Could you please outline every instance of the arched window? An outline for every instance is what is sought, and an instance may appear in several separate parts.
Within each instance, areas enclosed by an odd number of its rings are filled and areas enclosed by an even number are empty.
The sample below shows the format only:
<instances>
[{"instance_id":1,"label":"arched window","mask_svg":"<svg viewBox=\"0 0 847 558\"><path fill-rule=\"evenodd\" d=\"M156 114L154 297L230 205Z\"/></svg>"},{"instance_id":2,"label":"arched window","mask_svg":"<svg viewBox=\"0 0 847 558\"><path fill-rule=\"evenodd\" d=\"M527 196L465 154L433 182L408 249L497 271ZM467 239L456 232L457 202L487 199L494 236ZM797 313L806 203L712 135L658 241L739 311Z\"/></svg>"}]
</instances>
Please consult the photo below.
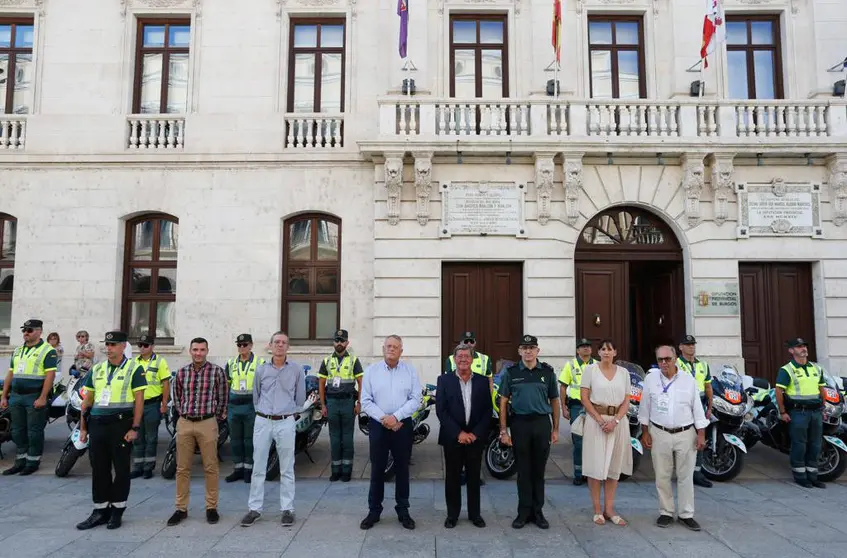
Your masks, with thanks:
<instances>
[{"instance_id":1,"label":"arched window","mask_svg":"<svg viewBox=\"0 0 847 558\"><path fill-rule=\"evenodd\" d=\"M165 214L146 214L127 222L125 248L122 326L133 340L148 332L156 337L157 343L166 344L173 343L174 333L174 317L177 277L178 219Z\"/></svg>"},{"instance_id":2,"label":"arched window","mask_svg":"<svg viewBox=\"0 0 847 558\"><path fill-rule=\"evenodd\" d=\"M332 339L339 326L340 298L340 276L341 220L325 214L307 214L294 217L285 221L284 228L282 327L292 340L319 340Z\"/></svg>"},{"instance_id":3,"label":"arched window","mask_svg":"<svg viewBox=\"0 0 847 558\"><path fill-rule=\"evenodd\" d=\"M11 325L12 299L14 283L14 265L16 248L17 220L9 215L0 213L0 343L9 344L11 333Z\"/></svg>"}]
</instances>

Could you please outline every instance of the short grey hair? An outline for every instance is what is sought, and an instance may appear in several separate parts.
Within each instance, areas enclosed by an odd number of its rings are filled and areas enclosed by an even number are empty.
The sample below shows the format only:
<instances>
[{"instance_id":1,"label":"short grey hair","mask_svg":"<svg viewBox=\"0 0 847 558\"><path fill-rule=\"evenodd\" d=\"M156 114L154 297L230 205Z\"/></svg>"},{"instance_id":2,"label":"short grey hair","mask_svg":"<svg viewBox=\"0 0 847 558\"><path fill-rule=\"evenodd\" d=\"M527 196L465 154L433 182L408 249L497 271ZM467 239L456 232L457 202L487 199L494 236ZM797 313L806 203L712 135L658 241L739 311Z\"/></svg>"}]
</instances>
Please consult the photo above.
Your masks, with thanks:
<instances>
[{"instance_id":1,"label":"short grey hair","mask_svg":"<svg viewBox=\"0 0 847 558\"><path fill-rule=\"evenodd\" d=\"M656 346L655 350L656 354L660 348L664 348L665 347L669 348L672 353L674 357L678 356L677 348L672 345L668 344L660 344Z\"/></svg>"},{"instance_id":2,"label":"short grey hair","mask_svg":"<svg viewBox=\"0 0 847 558\"><path fill-rule=\"evenodd\" d=\"M384 342L389 340L390 339L394 339L399 342L402 348L403 342L402 338L399 335L395 334L391 334L386 337Z\"/></svg>"},{"instance_id":3,"label":"short grey hair","mask_svg":"<svg viewBox=\"0 0 847 558\"><path fill-rule=\"evenodd\" d=\"M473 356L473 347L469 344L464 343L460 343L454 348L453 353L454 358L457 356L459 352L464 351L468 351Z\"/></svg>"},{"instance_id":4,"label":"short grey hair","mask_svg":"<svg viewBox=\"0 0 847 558\"><path fill-rule=\"evenodd\" d=\"M276 332L271 336L270 341L270 345L274 344L275 338L281 335L286 337L288 341L289 337L287 333L281 330Z\"/></svg>"}]
</instances>

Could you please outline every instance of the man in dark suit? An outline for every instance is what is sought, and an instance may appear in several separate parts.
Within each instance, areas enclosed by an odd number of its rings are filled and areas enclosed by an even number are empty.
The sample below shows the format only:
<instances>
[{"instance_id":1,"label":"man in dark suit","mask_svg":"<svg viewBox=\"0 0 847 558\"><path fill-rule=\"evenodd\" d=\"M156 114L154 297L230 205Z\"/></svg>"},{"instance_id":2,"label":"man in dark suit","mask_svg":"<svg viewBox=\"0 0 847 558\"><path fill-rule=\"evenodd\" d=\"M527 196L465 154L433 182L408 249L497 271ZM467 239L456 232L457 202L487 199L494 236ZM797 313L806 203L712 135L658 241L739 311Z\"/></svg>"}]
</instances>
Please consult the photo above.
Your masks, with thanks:
<instances>
[{"instance_id":1,"label":"man in dark suit","mask_svg":"<svg viewBox=\"0 0 847 558\"><path fill-rule=\"evenodd\" d=\"M482 455L487 442L493 410L488 379L472 372L473 348L463 344L454 349L454 359L456 363L456 374L441 375L438 379L436 395L436 412L440 422L438 443L443 446L446 472L445 493L447 516L444 524L448 529L456 526L461 508L461 474L463 470L467 472L467 506L469 518L475 526L482 528L486 525L480 513L480 471Z\"/></svg>"}]
</instances>

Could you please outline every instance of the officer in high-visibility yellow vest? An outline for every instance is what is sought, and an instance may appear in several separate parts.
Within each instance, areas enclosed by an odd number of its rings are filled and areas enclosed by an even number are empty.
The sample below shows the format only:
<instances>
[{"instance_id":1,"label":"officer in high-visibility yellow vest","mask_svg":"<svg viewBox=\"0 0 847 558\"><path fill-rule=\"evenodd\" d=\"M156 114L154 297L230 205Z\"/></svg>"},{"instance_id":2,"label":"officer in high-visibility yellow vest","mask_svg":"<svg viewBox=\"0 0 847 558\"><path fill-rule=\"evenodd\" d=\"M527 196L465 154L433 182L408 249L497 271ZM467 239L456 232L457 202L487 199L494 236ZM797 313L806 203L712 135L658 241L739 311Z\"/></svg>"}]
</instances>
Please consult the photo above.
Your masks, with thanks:
<instances>
[{"instance_id":1,"label":"officer in high-visibility yellow vest","mask_svg":"<svg viewBox=\"0 0 847 558\"><path fill-rule=\"evenodd\" d=\"M679 369L692 375L696 381L706 418L711 418L713 396L712 379L708 364L696 358L696 337L687 334L680 342L679 346L680 354L676 364ZM708 488L713 486L712 482L705 477L702 470L703 451L698 450L696 456L693 481L695 485Z\"/></svg>"},{"instance_id":2,"label":"officer in high-visibility yellow vest","mask_svg":"<svg viewBox=\"0 0 847 558\"><path fill-rule=\"evenodd\" d=\"M92 490L94 509L90 516L75 527L80 530L87 530L106 523L108 529L116 529L121 526L123 514L126 508L131 481L131 458L132 446L140 429L144 408L144 395L147 386L144 367L125 357L124 352L127 342L127 333L119 331L106 332L104 341L108 360L96 365L85 379L79 438L84 443L90 435L89 453L92 470Z\"/></svg>"},{"instance_id":3,"label":"officer in high-visibility yellow vest","mask_svg":"<svg viewBox=\"0 0 847 558\"><path fill-rule=\"evenodd\" d=\"M253 353L253 343L252 334L242 333L236 337L238 356L228 360L225 371L230 385L227 419L229 423L231 448L234 465L233 472L224 479L229 483L243 480L246 484L251 482L253 467L253 434L256 415L253 400L253 387L256 368L266 361Z\"/></svg>"},{"instance_id":4,"label":"officer in high-visibility yellow vest","mask_svg":"<svg viewBox=\"0 0 847 558\"><path fill-rule=\"evenodd\" d=\"M16 457L14 465L1 473L6 476L15 474L30 475L39 468L44 444L44 431L48 418L48 399L54 384L58 359L56 350L41 338L43 321L35 319L26 320L22 328L24 344L15 349L4 381L0 409L10 408L11 428L12 439L16 446Z\"/></svg>"},{"instance_id":5,"label":"officer in high-visibility yellow vest","mask_svg":"<svg viewBox=\"0 0 847 558\"><path fill-rule=\"evenodd\" d=\"M576 347L577 357L565 364L559 375L558 381L560 385L560 403L563 417L573 423L579 416L585 412L581 400L580 388L582 375L586 367L597 362L592 355L592 345L590 340L584 338L577 340ZM585 480L582 474L582 437L572 434L574 471L573 484L578 486L584 484Z\"/></svg>"},{"instance_id":6,"label":"officer in high-visibility yellow vest","mask_svg":"<svg viewBox=\"0 0 847 558\"><path fill-rule=\"evenodd\" d=\"M469 345L473 351L472 355L473 359L471 367L472 372L485 376L489 379L489 388L493 393L493 384L494 378L492 362L489 356L483 353L476 351L476 334L472 331L465 331L463 335L463 339L460 344ZM452 355L446 359L444 367L444 373L456 373L456 364Z\"/></svg>"},{"instance_id":7,"label":"officer in high-visibility yellow vest","mask_svg":"<svg viewBox=\"0 0 847 558\"><path fill-rule=\"evenodd\" d=\"M825 382L821 368L808 360L808 344L803 338L793 338L786 343L792 356L792 360L781 368L777 374L775 390L780 419L788 423L791 441L790 462L794 479L797 484L806 488L814 487L825 488L825 484L818 480L818 466L823 436L822 414L821 409L825 395Z\"/></svg>"},{"instance_id":8,"label":"officer in high-visibility yellow vest","mask_svg":"<svg viewBox=\"0 0 847 558\"><path fill-rule=\"evenodd\" d=\"M166 413L170 396L170 382L171 374L167 361L154 351L155 338L150 334L140 336L138 343L140 354L134 360L135 364L144 367L146 384L143 418L138 436L133 445L133 470L131 478L135 479L143 475L146 480L152 478L156 463L159 427L162 417Z\"/></svg>"},{"instance_id":9,"label":"officer in high-visibility yellow vest","mask_svg":"<svg viewBox=\"0 0 847 558\"><path fill-rule=\"evenodd\" d=\"M334 350L333 354L324 358L318 373L319 383L319 395L322 406L322 412L328 421L331 451L331 472L330 481L349 482L351 478L354 452L353 439L356 418L360 410L361 383L364 372L359 359L348 351L349 343L348 330L340 329L335 332L333 343Z\"/></svg>"}]
</instances>

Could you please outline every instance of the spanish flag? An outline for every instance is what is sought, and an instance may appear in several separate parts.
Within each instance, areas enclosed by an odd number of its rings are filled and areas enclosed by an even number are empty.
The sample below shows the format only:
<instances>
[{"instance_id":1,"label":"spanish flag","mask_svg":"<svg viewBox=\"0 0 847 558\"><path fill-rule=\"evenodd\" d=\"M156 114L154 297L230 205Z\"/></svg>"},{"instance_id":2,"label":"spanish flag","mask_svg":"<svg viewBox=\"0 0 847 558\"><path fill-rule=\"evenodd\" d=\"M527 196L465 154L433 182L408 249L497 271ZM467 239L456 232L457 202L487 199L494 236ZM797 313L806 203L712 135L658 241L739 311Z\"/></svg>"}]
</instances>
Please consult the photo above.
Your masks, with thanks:
<instances>
[{"instance_id":1,"label":"spanish flag","mask_svg":"<svg viewBox=\"0 0 847 558\"><path fill-rule=\"evenodd\" d=\"M552 33L552 43L556 56L556 61L560 62L561 42L561 34L562 12L561 0L553 0L553 10Z\"/></svg>"}]
</instances>

